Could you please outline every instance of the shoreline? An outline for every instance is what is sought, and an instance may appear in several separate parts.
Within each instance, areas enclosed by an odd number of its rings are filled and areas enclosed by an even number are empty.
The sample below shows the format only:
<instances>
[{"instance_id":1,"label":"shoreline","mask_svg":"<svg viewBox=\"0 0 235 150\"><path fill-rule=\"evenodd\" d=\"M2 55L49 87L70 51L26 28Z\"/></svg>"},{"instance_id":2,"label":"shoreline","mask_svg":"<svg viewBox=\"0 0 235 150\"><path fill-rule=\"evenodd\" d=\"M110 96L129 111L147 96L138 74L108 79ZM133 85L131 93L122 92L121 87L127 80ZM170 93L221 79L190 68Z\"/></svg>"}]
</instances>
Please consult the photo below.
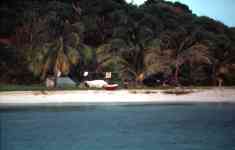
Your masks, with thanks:
<instances>
[{"instance_id":1,"label":"shoreline","mask_svg":"<svg viewBox=\"0 0 235 150\"><path fill-rule=\"evenodd\" d=\"M168 94L172 92L172 90L124 90L109 91L100 90L62 91L30 91L8 92L0 92L0 108L17 107L37 106L41 107L48 106L72 106L95 105L123 105L153 104L183 104L206 103L235 103L235 89L225 88L212 88L210 89L184 89L186 92L186 94Z\"/></svg>"}]
</instances>

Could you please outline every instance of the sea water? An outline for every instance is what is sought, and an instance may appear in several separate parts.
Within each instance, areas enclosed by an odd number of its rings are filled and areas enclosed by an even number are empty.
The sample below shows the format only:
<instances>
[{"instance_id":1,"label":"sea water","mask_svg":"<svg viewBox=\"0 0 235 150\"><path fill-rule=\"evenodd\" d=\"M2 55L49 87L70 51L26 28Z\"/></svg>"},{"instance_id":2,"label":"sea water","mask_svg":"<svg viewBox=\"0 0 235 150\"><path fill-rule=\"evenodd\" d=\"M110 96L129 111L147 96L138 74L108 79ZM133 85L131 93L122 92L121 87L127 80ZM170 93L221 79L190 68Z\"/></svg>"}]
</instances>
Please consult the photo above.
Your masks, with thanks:
<instances>
[{"instance_id":1,"label":"sea water","mask_svg":"<svg viewBox=\"0 0 235 150\"><path fill-rule=\"evenodd\" d=\"M34 108L30 109L26 108L19 109L3 110L0 111L0 150L235 150L235 105L229 104L198 104L196 105L139 105L131 106L113 105L91 106L84 106L72 108Z\"/></svg>"}]
</instances>

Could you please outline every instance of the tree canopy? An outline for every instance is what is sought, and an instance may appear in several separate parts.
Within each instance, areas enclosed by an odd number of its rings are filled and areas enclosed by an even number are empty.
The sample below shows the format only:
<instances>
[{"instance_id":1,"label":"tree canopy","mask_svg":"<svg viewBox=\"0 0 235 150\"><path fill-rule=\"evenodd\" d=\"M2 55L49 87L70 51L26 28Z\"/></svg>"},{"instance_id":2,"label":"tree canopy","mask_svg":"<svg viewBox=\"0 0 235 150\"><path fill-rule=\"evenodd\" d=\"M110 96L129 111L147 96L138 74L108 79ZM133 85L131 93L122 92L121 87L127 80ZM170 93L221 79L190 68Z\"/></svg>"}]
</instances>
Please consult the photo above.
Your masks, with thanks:
<instances>
[{"instance_id":1,"label":"tree canopy","mask_svg":"<svg viewBox=\"0 0 235 150\"><path fill-rule=\"evenodd\" d=\"M206 16L197 16L185 5L178 2L167 2L163 0L147 0L144 4L137 6L122 0L51 0L47 1L43 0L31 0L17 1L9 0L0 2L0 42L1 46L0 57L0 67L2 72L6 72L7 76L0 75L0 83L4 81L12 81L19 83L20 77L27 72L27 78L31 78L34 81L42 82L49 75L55 75L58 70L64 75L72 76L81 80L83 71L89 70L98 73L109 71L117 73L117 80L122 80L126 79L135 81L141 73L147 76L153 74L161 73L167 78L173 79L175 83L188 85L192 84L205 85L209 85L216 84L217 80L222 78L226 85L235 85L235 29L229 27L218 21L212 19ZM23 72L16 66L24 66ZM12 66L10 70L7 66Z\"/></svg>"}]
</instances>

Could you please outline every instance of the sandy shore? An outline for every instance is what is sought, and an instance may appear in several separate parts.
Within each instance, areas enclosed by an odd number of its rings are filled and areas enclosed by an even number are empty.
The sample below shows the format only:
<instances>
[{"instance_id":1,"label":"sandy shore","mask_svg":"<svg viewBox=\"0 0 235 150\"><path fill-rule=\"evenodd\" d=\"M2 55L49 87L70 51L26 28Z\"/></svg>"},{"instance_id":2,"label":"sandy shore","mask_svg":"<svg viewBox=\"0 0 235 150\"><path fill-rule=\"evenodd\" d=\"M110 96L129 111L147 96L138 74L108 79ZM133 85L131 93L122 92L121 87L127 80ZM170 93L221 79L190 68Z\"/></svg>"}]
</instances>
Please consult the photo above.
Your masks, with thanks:
<instances>
[{"instance_id":1,"label":"sandy shore","mask_svg":"<svg viewBox=\"0 0 235 150\"><path fill-rule=\"evenodd\" d=\"M196 89L186 90L189 92L186 94L178 94L180 95L172 94L167 94L167 90L124 90L110 91L98 90L64 91L33 91L11 92L0 92L0 107L21 106L61 106L72 105L70 106L93 104L119 104L126 103L131 104L144 103L148 104L149 103L154 103L158 104L167 103L165 104L172 103L176 104L181 103L235 103L235 89L223 88L213 88L209 89Z\"/></svg>"}]
</instances>

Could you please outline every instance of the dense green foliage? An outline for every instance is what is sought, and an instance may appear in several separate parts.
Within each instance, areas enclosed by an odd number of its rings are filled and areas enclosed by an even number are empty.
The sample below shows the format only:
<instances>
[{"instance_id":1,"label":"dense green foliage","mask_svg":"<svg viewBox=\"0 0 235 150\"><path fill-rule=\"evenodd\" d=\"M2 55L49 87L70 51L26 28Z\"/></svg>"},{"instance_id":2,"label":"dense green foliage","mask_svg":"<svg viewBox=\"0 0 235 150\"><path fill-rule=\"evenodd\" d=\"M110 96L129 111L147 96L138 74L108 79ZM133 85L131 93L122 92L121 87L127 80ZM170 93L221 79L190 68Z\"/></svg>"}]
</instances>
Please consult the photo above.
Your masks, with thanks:
<instances>
[{"instance_id":1,"label":"dense green foliage","mask_svg":"<svg viewBox=\"0 0 235 150\"><path fill-rule=\"evenodd\" d=\"M178 2L166 2L163 0L147 0L143 5L137 6L127 3L123 0L89 0L65 1L61 0L53 1L26 0L22 1L10 1L5 2L1 2L0 12L1 16L0 25L0 35L3 37L12 37L10 43L1 45L0 58L0 69L2 73L0 77L0 82L20 82L33 81L42 82L49 75L56 75L59 71L64 75L69 75L78 80L82 80L82 72L87 71L102 75L106 71L114 72L115 80L123 81L126 80L136 81L141 73L146 77L152 74L163 73L165 77L173 79L172 84L195 85L215 85L219 80L223 80L226 85L235 85L235 29L228 27L222 23L205 16L198 17L185 5Z\"/></svg>"}]
</instances>

